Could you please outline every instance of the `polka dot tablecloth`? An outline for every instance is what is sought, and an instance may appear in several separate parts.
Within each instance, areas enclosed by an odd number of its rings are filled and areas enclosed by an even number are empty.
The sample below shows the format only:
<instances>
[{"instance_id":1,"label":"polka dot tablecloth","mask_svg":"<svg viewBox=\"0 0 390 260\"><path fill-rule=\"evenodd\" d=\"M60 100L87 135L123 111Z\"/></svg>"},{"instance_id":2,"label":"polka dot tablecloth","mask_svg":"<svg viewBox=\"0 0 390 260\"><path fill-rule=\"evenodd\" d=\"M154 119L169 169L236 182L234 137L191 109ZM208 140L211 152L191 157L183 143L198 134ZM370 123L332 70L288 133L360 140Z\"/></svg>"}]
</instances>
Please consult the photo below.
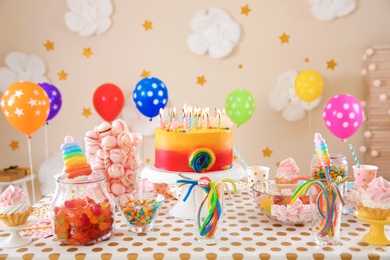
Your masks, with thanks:
<instances>
[{"instance_id":1,"label":"polka dot tablecloth","mask_svg":"<svg viewBox=\"0 0 390 260\"><path fill-rule=\"evenodd\" d=\"M138 234L128 231L125 223L117 213L115 232L111 238L92 245L84 246L72 246L62 244L49 234L50 229L27 230L20 233L32 238L32 242L26 246L8 249L0 248L0 259L390 259L390 247L369 245L361 239L369 230L369 225L360 221L349 215L343 215L340 244L332 247L321 247L314 244L309 228L309 224L288 226L279 224L265 217L255 205L252 199L247 192L243 190L231 199L225 201L225 213L223 225L222 241L215 245L210 246L198 243L194 234L194 221L177 219L169 215L169 210L177 201L173 199L167 199L152 232ZM35 205L35 207L47 207L52 197L48 196ZM6 231L0 231L0 239L5 239L8 235ZM386 225L386 233L390 236L390 229Z\"/></svg>"}]
</instances>

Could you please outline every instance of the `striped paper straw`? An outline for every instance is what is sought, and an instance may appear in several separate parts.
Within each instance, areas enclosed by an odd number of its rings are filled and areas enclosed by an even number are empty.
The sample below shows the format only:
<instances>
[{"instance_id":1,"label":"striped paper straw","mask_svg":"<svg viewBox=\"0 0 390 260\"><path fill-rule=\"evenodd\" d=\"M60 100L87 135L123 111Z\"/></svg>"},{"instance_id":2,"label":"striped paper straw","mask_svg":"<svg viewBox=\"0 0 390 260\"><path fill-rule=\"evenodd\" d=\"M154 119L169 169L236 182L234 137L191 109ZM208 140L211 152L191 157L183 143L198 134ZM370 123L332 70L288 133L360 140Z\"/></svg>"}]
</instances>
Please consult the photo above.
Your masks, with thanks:
<instances>
[{"instance_id":1,"label":"striped paper straw","mask_svg":"<svg viewBox=\"0 0 390 260\"><path fill-rule=\"evenodd\" d=\"M236 155L240 160L245 169L248 169L248 166L243 158L236 148L233 146L233 150Z\"/></svg>"},{"instance_id":2,"label":"striped paper straw","mask_svg":"<svg viewBox=\"0 0 390 260\"><path fill-rule=\"evenodd\" d=\"M355 164L356 164L359 169L360 167L360 165L354 149L352 145L353 144L349 144L349 148L354 159L355 160Z\"/></svg>"}]
</instances>

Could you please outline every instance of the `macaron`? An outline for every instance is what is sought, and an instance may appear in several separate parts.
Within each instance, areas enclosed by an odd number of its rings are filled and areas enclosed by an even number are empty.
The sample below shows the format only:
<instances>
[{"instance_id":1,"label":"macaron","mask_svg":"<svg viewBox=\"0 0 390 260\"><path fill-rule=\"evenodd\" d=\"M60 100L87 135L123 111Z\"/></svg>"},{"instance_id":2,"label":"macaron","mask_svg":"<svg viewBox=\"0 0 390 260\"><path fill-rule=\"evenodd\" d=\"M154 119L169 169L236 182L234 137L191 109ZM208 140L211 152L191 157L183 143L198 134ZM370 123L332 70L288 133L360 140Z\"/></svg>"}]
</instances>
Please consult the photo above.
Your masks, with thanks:
<instances>
[{"instance_id":1,"label":"macaron","mask_svg":"<svg viewBox=\"0 0 390 260\"><path fill-rule=\"evenodd\" d=\"M98 133L100 138L107 136L112 134L111 128L112 130L111 124L107 122L102 122L102 123L95 127L95 131Z\"/></svg>"},{"instance_id":2,"label":"macaron","mask_svg":"<svg viewBox=\"0 0 390 260\"><path fill-rule=\"evenodd\" d=\"M118 119L113 121L111 127L112 127L112 131L114 135L119 135L121 133L127 132L129 131L127 125L124 120L120 119Z\"/></svg>"},{"instance_id":3,"label":"macaron","mask_svg":"<svg viewBox=\"0 0 390 260\"><path fill-rule=\"evenodd\" d=\"M110 150L115 148L117 145L117 139L113 136L108 135L108 136L103 137L101 143L101 147L106 150Z\"/></svg>"}]
</instances>

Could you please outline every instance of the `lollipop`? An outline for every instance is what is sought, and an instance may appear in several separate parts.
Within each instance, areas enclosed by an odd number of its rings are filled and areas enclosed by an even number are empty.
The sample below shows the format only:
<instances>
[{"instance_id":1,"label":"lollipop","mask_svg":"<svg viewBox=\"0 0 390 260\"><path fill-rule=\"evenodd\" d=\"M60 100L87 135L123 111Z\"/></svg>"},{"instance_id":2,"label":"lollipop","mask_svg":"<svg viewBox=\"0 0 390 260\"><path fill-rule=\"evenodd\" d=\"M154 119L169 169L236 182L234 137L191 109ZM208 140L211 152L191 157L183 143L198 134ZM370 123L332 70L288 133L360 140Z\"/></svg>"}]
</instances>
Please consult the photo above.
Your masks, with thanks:
<instances>
[{"instance_id":1,"label":"lollipop","mask_svg":"<svg viewBox=\"0 0 390 260\"><path fill-rule=\"evenodd\" d=\"M75 142L72 136L65 136L64 142L61 146L64 164L64 171L68 176L69 179L75 178L79 176L90 175L92 171L91 167L86 158L83 152L79 142Z\"/></svg>"},{"instance_id":2,"label":"lollipop","mask_svg":"<svg viewBox=\"0 0 390 260\"><path fill-rule=\"evenodd\" d=\"M207 171L214 166L214 165L216 161L216 157L214 153L211 149L205 147L201 147L193 150L189 157L189 166L197 172L203 172Z\"/></svg>"}]
</instances>

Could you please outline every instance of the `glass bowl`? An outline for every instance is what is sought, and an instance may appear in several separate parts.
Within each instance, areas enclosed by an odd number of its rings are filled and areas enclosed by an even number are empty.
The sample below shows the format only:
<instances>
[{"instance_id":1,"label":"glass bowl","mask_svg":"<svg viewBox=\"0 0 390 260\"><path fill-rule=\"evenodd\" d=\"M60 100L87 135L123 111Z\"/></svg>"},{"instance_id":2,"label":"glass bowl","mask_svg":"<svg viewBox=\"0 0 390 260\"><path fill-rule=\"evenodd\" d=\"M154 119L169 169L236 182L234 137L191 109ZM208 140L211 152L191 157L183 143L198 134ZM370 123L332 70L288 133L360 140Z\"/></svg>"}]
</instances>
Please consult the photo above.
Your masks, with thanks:
<instances>
[{"instance_id":1,"label":"glass bowl","mask_svg":"<svg viewBox=\"0 0 390 260\"><path fill-rule=\"evenodd\" d=\"M347 182L346 190L344 190L343 198L345 202L344 208L344 213L354 216L354 212L358 210L359 208L359 203L360 203L365 192L363 188L362 187L358 188L355 187L354 182Z\"/></svg>"},{"instance_id":2,"label":"glass bowl","mask_svg":"<svg viewBox=\"0 0 390 260\"><path fill-rule=\"evenodd\" d=\"M141 233L142 232L148 232L152 230L155 222L158 217L160 211L162 206L165 201L165 196L152 192L142 192L134 194L134 199L123 202L116 202L119 211L124 220L127 224L131 232Z\"/></svg>"},{"instance_id":3,"label":"glass bowl","mask_svg":"<svg viewBox=\"0 0 390 260\"><path fill-rule=\"evenodd\" d=\"M295 201L293 205L290 205L291 201L291 197L297 188L300 187L301 183L293 184L278 184L273 180L268 180L264 181L260 181L253 184L251 188L253 197L255 203L260 209L265 216L282 224L287 224L291 225L298 224L302 224L310 221L311 217L310 198L308 193L307 196L300 197Z\"/></svg>"}]
</instances>

